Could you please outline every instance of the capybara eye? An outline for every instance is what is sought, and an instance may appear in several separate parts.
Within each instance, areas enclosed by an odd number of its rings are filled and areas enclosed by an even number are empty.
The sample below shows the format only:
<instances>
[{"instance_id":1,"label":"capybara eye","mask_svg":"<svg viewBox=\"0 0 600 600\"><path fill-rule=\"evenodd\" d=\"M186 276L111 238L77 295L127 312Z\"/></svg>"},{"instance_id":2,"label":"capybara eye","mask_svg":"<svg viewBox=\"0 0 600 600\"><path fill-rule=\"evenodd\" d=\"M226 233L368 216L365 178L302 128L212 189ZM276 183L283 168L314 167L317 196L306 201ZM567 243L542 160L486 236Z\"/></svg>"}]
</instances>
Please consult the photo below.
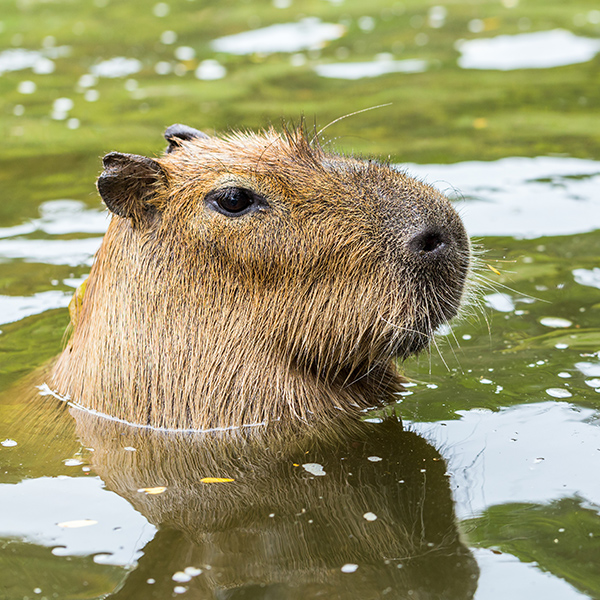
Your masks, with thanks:
<instances>
[{"instance_id":1,"label":"capybara eye","mask_svg":"<svg viewBox=\"0 0 600 600\"><path fill-rule=\"evenodd\" d=\"M251 211L254 208L265 203L263 198L249 189L234 187L228 187L209 192L205 198L207 205L221 213L228 216L239 216Z\"/></svg>"}]
</instances>

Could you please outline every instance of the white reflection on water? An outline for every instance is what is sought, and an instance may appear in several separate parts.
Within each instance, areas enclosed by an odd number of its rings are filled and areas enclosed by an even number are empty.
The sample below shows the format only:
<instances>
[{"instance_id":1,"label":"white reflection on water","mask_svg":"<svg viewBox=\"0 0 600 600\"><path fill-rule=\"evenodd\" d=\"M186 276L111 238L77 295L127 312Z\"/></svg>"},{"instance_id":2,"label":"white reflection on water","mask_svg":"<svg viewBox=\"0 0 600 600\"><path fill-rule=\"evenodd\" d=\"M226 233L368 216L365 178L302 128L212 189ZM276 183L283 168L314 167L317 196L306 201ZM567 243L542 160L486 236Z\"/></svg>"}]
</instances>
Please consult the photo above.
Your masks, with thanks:
<instances>
[{"instance_id":1,"label":"white reflection on water","mask_svg":"<svg viewBox=\"0 0 600 600\"><path fill-rule=\"evenodd\" d=\"M38 314L50 309L67 307L72 297L73 293L66 293L59 290L48 290L50 291L40 292L27 297L19 296L0 296L0 324L11 323L32 315Z\"/></svg>"},{"instance_id":2,"label":"white reflection on water","mask_svg":"<svg viewBox=\"0 0 600 600\"><path fill-rule=\"evenodd\" d=\"M125 77L139 72L142 68L142 63L138 60L133 58L115 57L92 66L90 69L91 74L98 77L111 78Z\"/></svg>"},{"instance_id":3,"label":"white reflection on water","mask_svg":"<svg viewBox=\"0 0 600 600\"><path fill-rule=\"evenodd\" d=\"M91 265L93 255L99 247L102 238L91 238L64 240L26 239L6 239L0 240L0 261L18 259L27 262L46 264L75 266L82 265Z\"/></svg>"},{"instance_id":4,"label":"white reflection on water","mask_svg":"<svg viewBox=\"0 0 600 600\"><path fill-rule=\"evenodd\" d=\"M448 165L406 165L409 174L419 177L458 200L457 206L471 236L513 236L517 238L534 238L542 236L569 235L600 229L600 198L598 191L600 184L600 162L589 160L555 157L520 158L513 157L491 162L465 162Z\"/></svg>"},{"instance_id":5,"label":"white reflection on water","mask_svg":"<svg viewBox=\"0 0 600 600\"><path fill-rule=\"evenodd\" d=\"M218 52L240 55L257 53L268 54L278 52L297 52L301 50L322 48L327 42L340 38L346 33L346 29L342 24L324 23L317 18L309 17L295 23L278 24L263 28L244 32L219 38L211 42L211 48Z\"/></svg>"},{"instance_id":6,"label":"white reflection on water","mask_svg":"<svg viewBox=\"0 0 600 600\"><path fill-rule=\"evenodd\" d=\"M353 80L380 76L385 74L401 72L404 73L413 73L424 72L427 68L427 61L418 59L396 60L385 58L385 59L363 62L333 63L314 66L315 72L322 77Z\"/></svg>"},{"instance_id":7,"label":"white reflection on water","mask_svg":"<svg viewBox=\"0 0 600 600\"><path fill-rule=\"evenodd\" d=\"M591 60L600 50L600 40L577 36L568 30L556 29L556 30L510 35L501 35L493 38L456 41L455 47L461 54L458 63L461 68L468 69L515 70L515 69L548 68L586 62Z\"/></svg>"},{"instance_id":8,"label":"white reflection on water","mask_svg":"<svg viewBox=\"0 0 600 600\"><path fill-rule=\"evenodd\" d=\"M491 549L471 548L477 560L480 571L475 599L496 599L527 600L535 599L554 600L584 600L590 597L573 588L569 583L550 573L541 570L536 562L523 562L509 553L495 554Z\"/></svg>"},{"instance_id":9,"label":"white reflection on water","mask_svg":"<svg viewBox=\"0 0 600 600\"><path fill-rule=\"evenodd\" d=\"M75 478L61 476L24 480L17 484L0 484L0 538L16 537L24 541L54 548L53 553L60 556L77 555L94 555L94 562L129 567L134 566L144 547L154 536L157 530L124 499L113 492L105 490L103 481L99 477ZM98 522L90 527L59 527L58 523L80 520L89 519Z\"/></svg>"},{"instance_id":10,"label":"white reflection on water","mask_svg":"<svg viewBox=\"0 0 600 600\"><path fill-rule=\"evenodd\" d=\"M39 51L20 48L8 49L0 53L0 75L7 72L17 71L31 68L36 74L49 74L54 72L55 66L51 59L54 59L66 56L70 53L72 47L66 46L60 46Z\"/></svg>"},{"instance_id":11,"label":"white reflection on water","mask_svg":"<svg viewBox=\"0 0 600 600\"><path fill-rule=\"evenodd\" d=\"M84 203L73 200L56 200L43 203L39 206L40 217L12 227L0 228L0 261L19 260L49 264L74 266L91 264L92 257L100 245L101 237L82 237L88 234L103 234L108 226L109 220L107 211L86 208ZM50 236L77 235L81 236L74 239L50 239L35 237L39 232Z\"/></svg>"},{"instance_id":12,"label":"white reflection on water","mask_svg":"<svg viewBox=\"0 0 600 600\"><path fill-rule=\"evenodd\" d=\"M546 504L555 499L577 496L600 507L600 477L590 477L590 473L600 473L600 427L593 422L597 417L596 411L571 405L565 402L550 401L512 407L496 412L478 410L460 411L461 420L443 421L444 426L418 423L412 425L415 430L434 442L436 446L447 448L448 469L453 477L457 516L462 519L477 515L490 506L522 502Z\"/></svg>"},{"instance_id":13,"label":"white reflection on water","mask_svg":"<svg viewBox=\"0 0 600 600\"><path fill-rule=\"evenodd\" d=\"M36 232L41 232L52 235L60 235L78 233L104 233L108 227L109 217L106 211L94 209L90 209L82 202L74 200L62 199L42 203L39 208L40 217L13 227L0 228L0 238L5 238L24 235Z\"/></svg>"}]
</instances>

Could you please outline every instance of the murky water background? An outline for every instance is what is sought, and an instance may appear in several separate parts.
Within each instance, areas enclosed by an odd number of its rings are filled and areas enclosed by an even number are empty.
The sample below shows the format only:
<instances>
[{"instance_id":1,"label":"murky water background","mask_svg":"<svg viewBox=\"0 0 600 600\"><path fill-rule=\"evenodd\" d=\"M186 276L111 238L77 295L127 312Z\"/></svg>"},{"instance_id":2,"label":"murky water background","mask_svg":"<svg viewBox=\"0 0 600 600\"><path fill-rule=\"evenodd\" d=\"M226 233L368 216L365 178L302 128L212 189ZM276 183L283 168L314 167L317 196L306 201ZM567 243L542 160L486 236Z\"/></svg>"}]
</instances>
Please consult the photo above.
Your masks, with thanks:
<instances>
[{"instance_id":1,"label":"murky water background","mask_svg":"<svg viewBox=\"0 0 600 600\"><path fill-rule=\"evenodd\" d=\"M485 5L328 1L116 3L100 0L87 4L3 1L0 17L0 126L3 136L0 163L0 597L5 598L269 598L410 598L544 599L600 598L600 291L600 131L598 126L600 14L595 2L509 1ZM37 369L60 351L70 297L87 273L108 221L92 186L103 153L113 150L151 154L161 151L163 127L181 121L210 132L235 127L258 127L303 113L321 126L346 113L389 102L393 105L343 120L328 129L322 140L344 151L378 153L453 196L472 236L484 247L482 304L438 337L437 349L405 364L412 381L395 408L413 434L402 434L392 420L371 413L363 428L339 439L304 438L286 449L212 439L162 438L95 421L49 398L32 405L27 400Z\"/></svg>"}]
</instances>

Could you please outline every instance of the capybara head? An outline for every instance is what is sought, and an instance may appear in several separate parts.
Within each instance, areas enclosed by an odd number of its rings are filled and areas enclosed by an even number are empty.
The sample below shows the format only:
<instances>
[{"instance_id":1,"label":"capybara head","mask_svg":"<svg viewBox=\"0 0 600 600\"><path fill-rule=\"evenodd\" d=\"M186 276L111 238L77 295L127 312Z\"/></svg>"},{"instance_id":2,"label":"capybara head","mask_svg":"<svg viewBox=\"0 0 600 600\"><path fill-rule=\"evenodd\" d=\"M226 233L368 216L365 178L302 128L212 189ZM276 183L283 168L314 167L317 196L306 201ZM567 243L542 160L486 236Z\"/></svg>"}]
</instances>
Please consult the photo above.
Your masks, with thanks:
<instances>
[{"instance_id":1,"label":"capybara head","mask_svg":"<svg viewBox=\"0 0 600 600\"><path fill-rule=\"evenodd\" d=\"M310 141L302 128L280 134L272 129L262 134L236 133L220 139L178 124L167 129L168 150L158 159L119 153L107 154L97 188L113 217L82 294L77 294L72 312L74 331L54 370L53 387L80 405L132 423L175 429L230 427L293 417L304 419L360 410L386 400L401 386L395 359L403 359L426 347L435 329L458 313L470 265L470 246L463 225L448 200L436 190L384 164L329 154Z\"/></svg>"}]
</instances>

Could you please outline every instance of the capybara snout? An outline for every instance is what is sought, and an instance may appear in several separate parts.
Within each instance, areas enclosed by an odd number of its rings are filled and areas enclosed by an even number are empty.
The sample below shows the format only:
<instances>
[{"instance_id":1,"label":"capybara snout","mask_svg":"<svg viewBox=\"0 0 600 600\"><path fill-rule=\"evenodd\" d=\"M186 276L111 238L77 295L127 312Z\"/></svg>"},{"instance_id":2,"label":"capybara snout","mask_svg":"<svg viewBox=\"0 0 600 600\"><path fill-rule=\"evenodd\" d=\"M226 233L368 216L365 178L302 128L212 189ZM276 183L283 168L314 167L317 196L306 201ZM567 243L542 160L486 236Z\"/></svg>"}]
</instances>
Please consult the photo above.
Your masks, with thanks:
<instances>
[{"instance_id":1,"label":"capybara snout","mask_svg":"<svg viewBox=\"0 0 600 600\"><path fill-rule=\"evenodd\" d=\"M223 138L210 136L184 125L173 125L164 133L170 147L157 159L118 153L107 154L97 188L113 218L73 314L74 332L54 370L54 387L81 405L136 424L178 429L240 426L285 418L307 419L360 410L390 398L401 386L395 358L404 358L426 347L435 329L456 314L462 302L470 263L470 245L462 223L448 200L440 192L384 164L329 154L310 141L302 128L280 134L272 129L262 134L235 133Z\"/></svg>"}]
</instances>

